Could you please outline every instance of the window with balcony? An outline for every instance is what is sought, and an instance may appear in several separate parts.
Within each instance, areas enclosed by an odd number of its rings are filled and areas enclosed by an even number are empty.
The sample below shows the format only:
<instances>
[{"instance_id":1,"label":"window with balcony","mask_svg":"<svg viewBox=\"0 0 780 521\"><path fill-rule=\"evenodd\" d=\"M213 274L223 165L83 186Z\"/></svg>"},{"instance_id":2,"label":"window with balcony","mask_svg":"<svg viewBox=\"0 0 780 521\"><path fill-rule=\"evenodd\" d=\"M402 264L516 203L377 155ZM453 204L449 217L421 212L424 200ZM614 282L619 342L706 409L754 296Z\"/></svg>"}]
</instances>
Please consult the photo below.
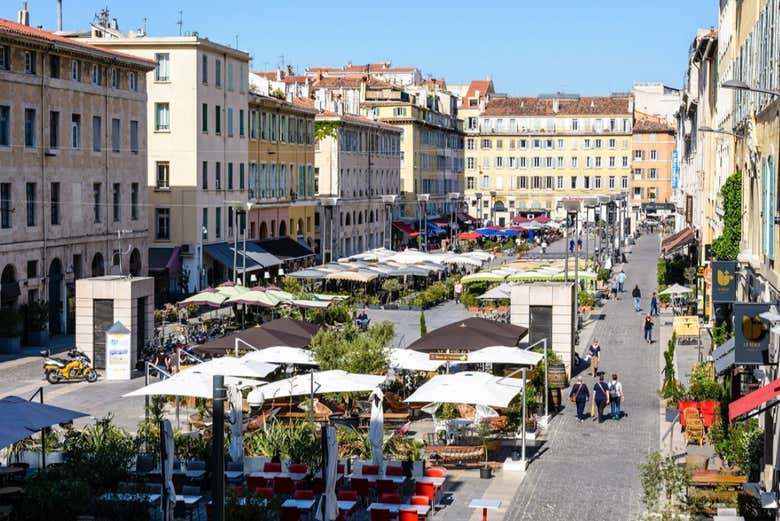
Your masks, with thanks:
<instances>
[{"instance_id":1,"label":"window with balcony","mask_svg":"<svg viewBox=\"0 0 780 521\"><path fill-rule=\"evenodd\" d=\"M157 63L155 70L155 81L164 82L170 81L170 55L167 53L155 53L155 60Z\"/></svg>"},{"instance_id":2,"label":"window with balcony","mask_svg":"<svg viewBox=\"0 0 780 521\"><path fill-rule=\"evenodd\" d=\"M169 162L166 161L162 162L156 162L156 188L162 190L166 190L170 189L170 166Z\"/></svg>"}]
</instances>

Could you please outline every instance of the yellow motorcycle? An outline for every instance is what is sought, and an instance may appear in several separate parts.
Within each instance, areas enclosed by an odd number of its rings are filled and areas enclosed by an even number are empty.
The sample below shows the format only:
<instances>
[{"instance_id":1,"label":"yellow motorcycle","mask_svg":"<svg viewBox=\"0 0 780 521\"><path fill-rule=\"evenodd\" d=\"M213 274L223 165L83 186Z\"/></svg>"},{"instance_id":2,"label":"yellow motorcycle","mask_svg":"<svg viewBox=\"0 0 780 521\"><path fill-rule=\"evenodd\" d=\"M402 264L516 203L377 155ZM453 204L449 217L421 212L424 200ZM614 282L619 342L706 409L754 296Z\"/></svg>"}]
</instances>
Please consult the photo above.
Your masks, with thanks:
<instances>
[{"instance_id":1,"label":"yellow motorcycle","mask_svg":"<svg viewBox=\"0 0 780 521\"><path fill-rule=\"evenodd\" d=\"M48 350L39 352L44 358L43 367L46 379L49 383L54 384L65 381L85 380L90 383L97 381L98 375L96 371L92 366L90 358L84 353L76 349L73 349L67 353L69 359L53 358Z\"/></svg>"}]
</instances>

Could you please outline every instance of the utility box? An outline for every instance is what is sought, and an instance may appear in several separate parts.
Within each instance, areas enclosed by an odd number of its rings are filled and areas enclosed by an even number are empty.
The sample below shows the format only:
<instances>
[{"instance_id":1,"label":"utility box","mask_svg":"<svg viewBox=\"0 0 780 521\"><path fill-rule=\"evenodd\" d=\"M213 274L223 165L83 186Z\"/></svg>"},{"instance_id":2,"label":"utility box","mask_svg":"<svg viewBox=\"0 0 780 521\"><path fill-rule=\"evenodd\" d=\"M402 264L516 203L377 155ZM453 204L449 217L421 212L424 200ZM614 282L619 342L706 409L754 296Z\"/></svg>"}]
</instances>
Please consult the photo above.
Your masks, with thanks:
<instances>
[{"instance_id":1,"label":"utility box","mask_svg":"<svg viewBox=\"0 0 780 521\"><path fill-rule=\"evenodd\" d=\"M566 366L567 377L571 377L574 360L576 328L575 282L548 283L532 282L513 286L511 292L511 323L528 328L529 332L528 340L529 344L536 342L544 338L548 338L548 349L556 354Z\"/></svg>"},{"instance_id":2,"label":"utility box","mask_svg":"<svg viewBox=\"0 0 780 521\"><path fill-rule=\"evenodd\" d=\"M154 301L154 279L150 277L131 277L112 275L81 279L76 280L76 346L91 358L95 368L106 370L107 340L106 334L116 322L121 322L127 330L130 337L130 366L132 371L147 342L151 339L154 327L153 311Z\"/></svg>"}]
</instances>

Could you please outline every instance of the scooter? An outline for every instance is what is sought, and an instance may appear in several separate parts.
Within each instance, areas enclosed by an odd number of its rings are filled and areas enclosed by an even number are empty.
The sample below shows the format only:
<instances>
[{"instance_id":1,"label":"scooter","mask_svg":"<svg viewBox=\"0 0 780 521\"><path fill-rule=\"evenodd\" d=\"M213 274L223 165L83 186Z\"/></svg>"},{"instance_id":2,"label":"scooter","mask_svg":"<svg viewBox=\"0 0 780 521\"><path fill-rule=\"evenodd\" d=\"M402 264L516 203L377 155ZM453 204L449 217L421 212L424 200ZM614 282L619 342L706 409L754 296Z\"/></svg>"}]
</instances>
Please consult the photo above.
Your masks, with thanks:
<instances>
[{"instance_id":1,"label":"scooter","mask_svg":"<svg viewBox=\"0 0 780 521\"><path fill-rule=\"evenodd\" d=\"M96 371L92 366L90 358L84 353L76 349L72 349L67 353L69 360L52 357L49 350L41 351L40 354L44 358L43 367L46 379L49 383L54 384L64 381L72 381L84 379L89 383L93 383L97 381L98 375Z\"/></svg>"}]
</instances>

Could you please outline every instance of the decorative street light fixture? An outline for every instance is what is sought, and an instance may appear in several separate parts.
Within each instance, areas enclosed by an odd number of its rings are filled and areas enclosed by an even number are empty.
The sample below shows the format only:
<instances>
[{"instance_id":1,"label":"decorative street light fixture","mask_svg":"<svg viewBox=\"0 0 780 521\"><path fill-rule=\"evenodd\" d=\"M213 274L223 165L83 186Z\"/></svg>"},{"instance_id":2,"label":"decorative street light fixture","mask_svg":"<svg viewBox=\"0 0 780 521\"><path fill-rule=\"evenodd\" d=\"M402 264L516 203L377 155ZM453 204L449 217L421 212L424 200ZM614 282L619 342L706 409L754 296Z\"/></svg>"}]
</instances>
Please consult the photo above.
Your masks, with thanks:
<instances>
[{"instance_id":1,"label":"decorative street light fixture","mask_svg":"<svg viewBox=\"0 0 780 521\"><path fill-rule=\"evenodd\" d=\"M745 91L766 94L780 97L780 91L766 89L753 87L750 86L746 83L740 80L728 80L719 85L723 88L731 89L739 91Z\"/></svg>"},{"instance_id":2,"label":"decorative street light fixture","mask_svg":"<svg viewBox=\"0 0 780 521\"><path fill-rule=\"evenodd\" d=\"M461 196L460 192L450 192L448 195L449 203L450 225L450 248L454 247L453 246L456 218L456 212Z\"/></svg>"}]
</instances>

